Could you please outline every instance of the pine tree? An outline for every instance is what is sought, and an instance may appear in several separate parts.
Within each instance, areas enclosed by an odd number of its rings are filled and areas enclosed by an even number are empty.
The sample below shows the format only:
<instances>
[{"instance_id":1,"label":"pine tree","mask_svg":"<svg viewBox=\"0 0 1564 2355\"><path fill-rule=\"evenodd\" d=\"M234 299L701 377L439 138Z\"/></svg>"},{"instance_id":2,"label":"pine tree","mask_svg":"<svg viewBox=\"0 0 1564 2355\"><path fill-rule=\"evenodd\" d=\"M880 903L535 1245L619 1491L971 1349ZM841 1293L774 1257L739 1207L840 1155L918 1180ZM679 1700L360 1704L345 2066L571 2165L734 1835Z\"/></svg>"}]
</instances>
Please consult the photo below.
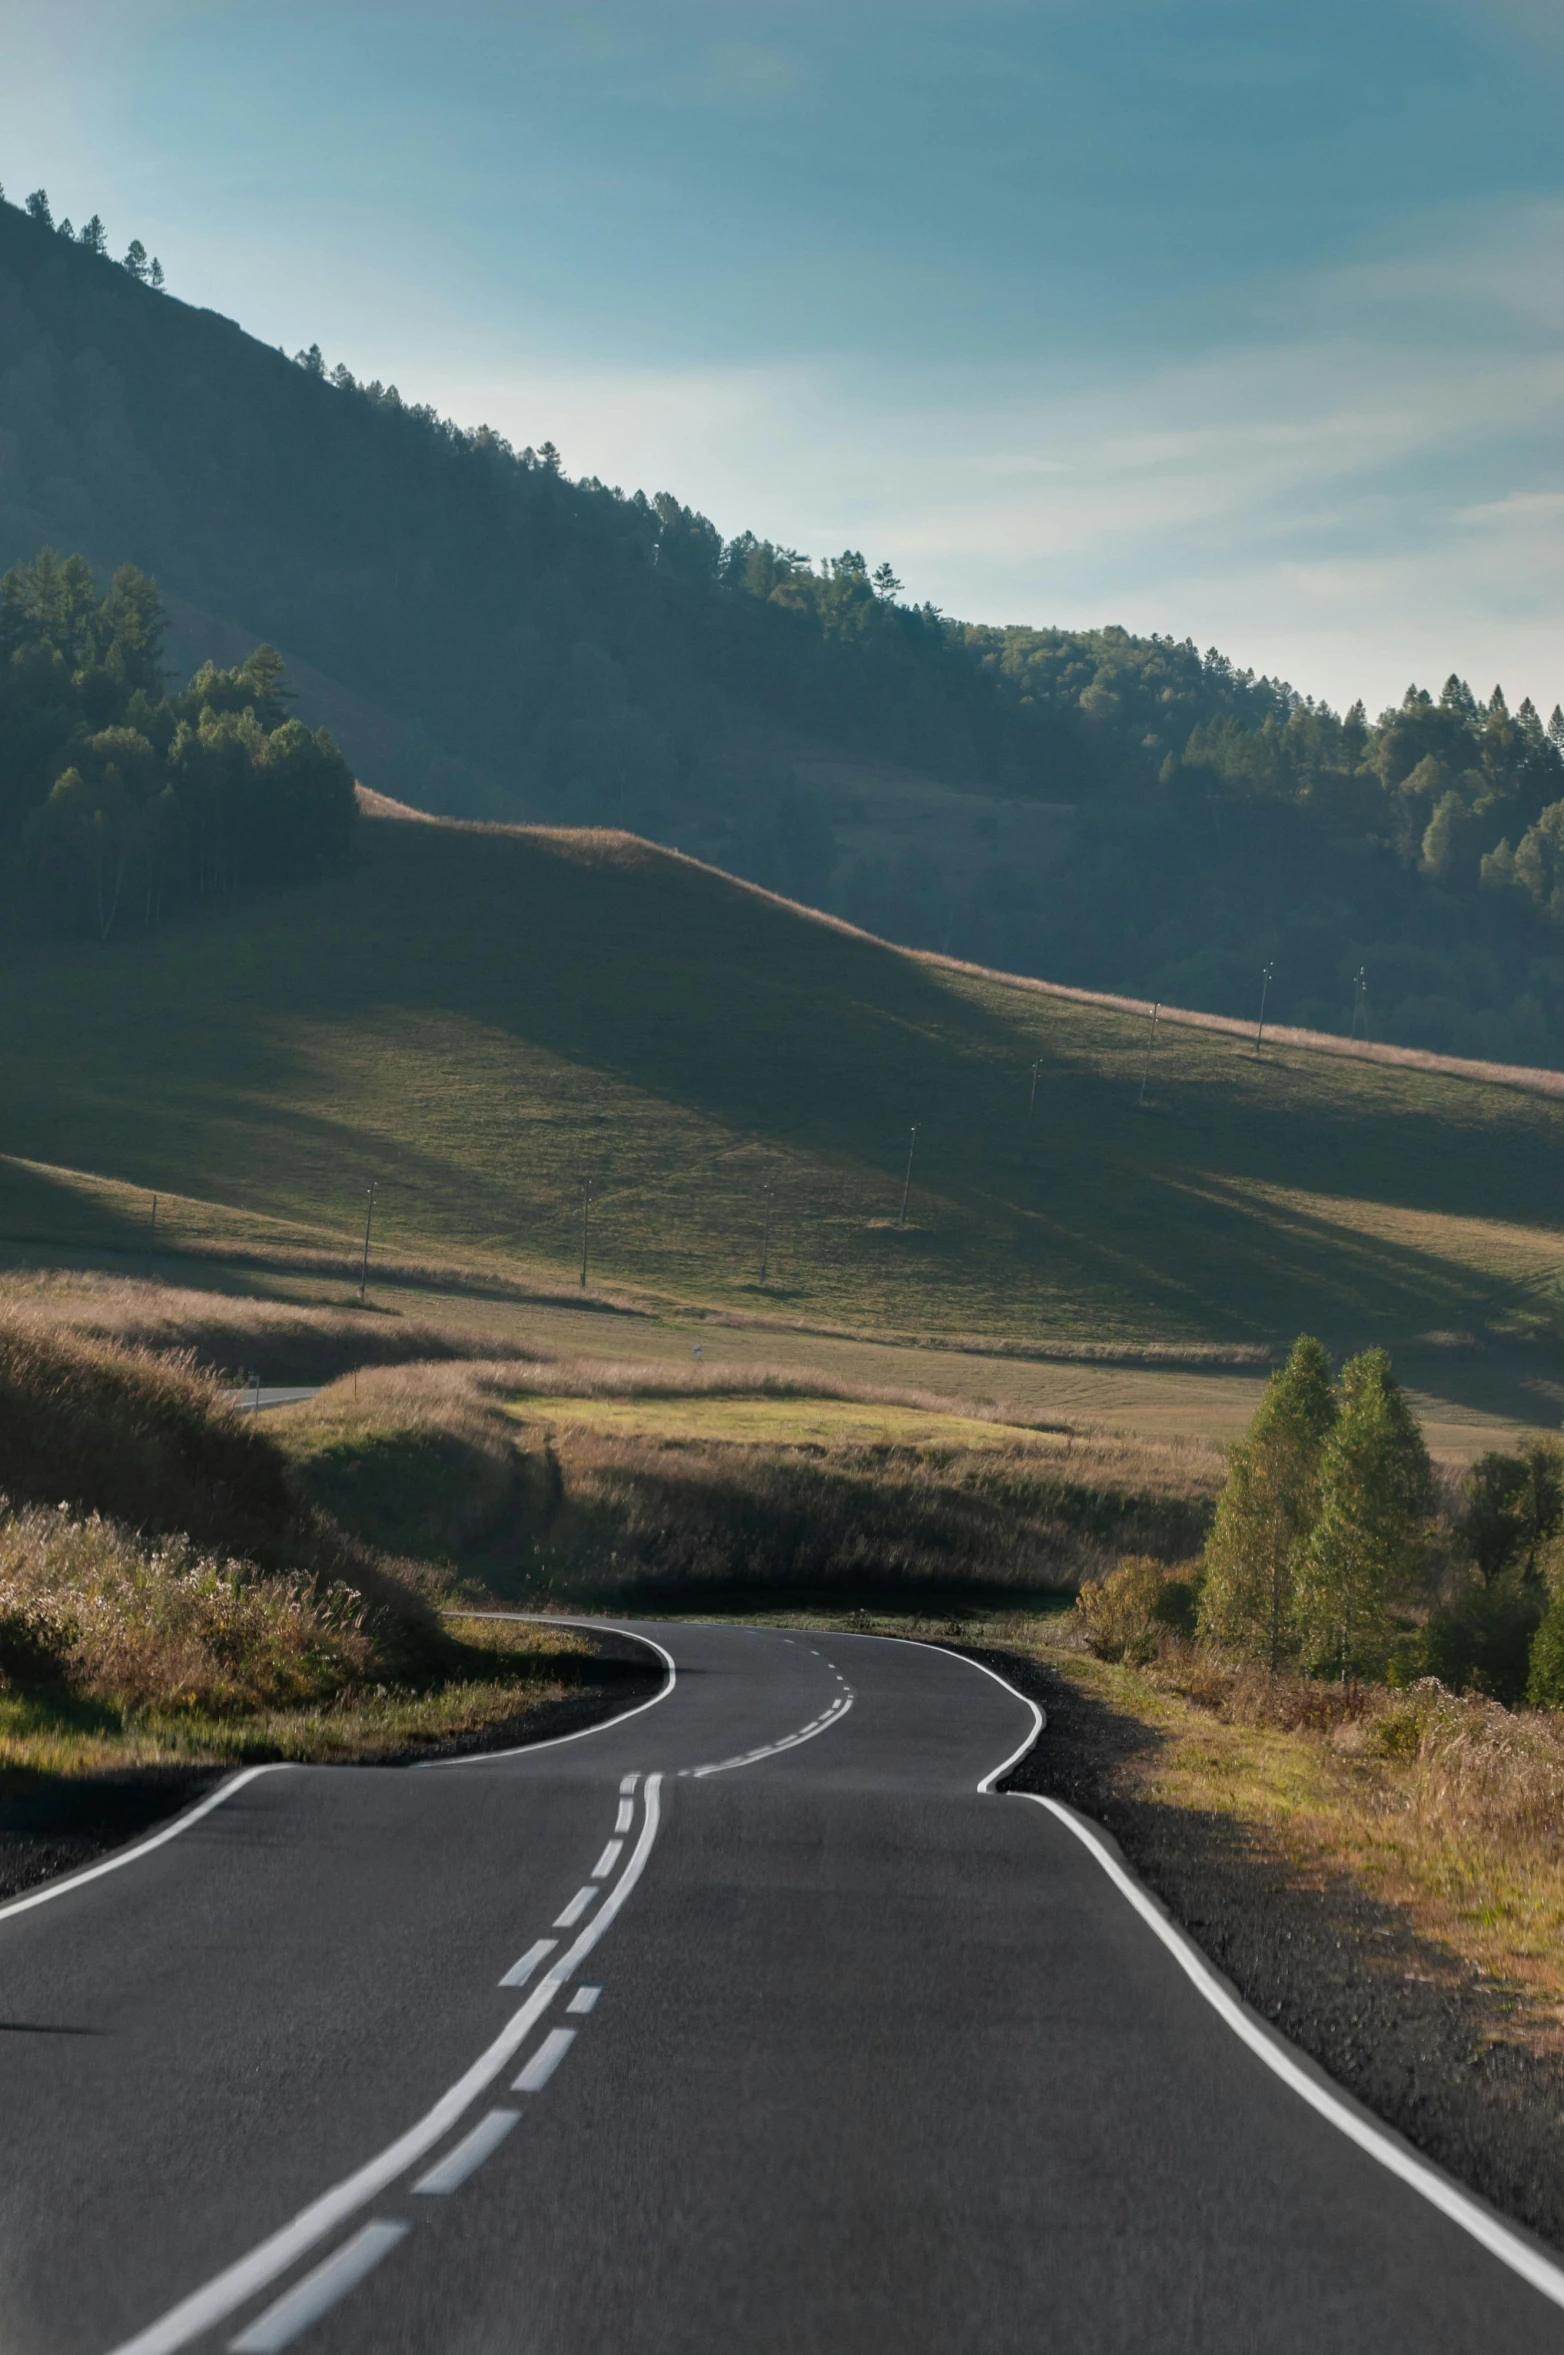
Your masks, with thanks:
<instances>
[{"instance_id":1,"label":"pine tree","mask_svg":"<svg viewBox=\"0 0 1564 2355\"><path fill-rule=\"evenodd\" d=\"M88 250L99 256L107 256L107 232L99 216L95 214L79 231L77 242Z\"/></svg>"},{"instance_id":2,"label":"pine tree","mask_svg":"<svg viewBox=\"0 0 1564 2355\"><path fill-rule=\"evenodd\" d=\"M144 282L148 274L149 264L145 247L140 238L132 239L121 266L134 278Z\"/></svg>"},{"instance_id":3,"label":"pine tree","mask_svg":"<svg viewBox=\"0 0 1564 2355\"><path fill-rule=\"evenodd\" d=\"M1390 1607L1396 1589L1415 1567L1422 1531L1433 1504L1433 1474L1422 1435L1383 1350L1370 1350L1348 1361L1342 1372L1340 1413L1319 1461L1319 1517L1300 1561L1296 1603L1298 1636L1304 1660L1314 1670L1339 1674L1372 1673L1381 1667L1390 1642Z\"/></svg>"},{"instance_id":4,"label":"pine tree","mask_svg":"<svg viewBox=\"0 0 1564 2355\"><path fill-rule=\"evenodd\" d=\"M31 193L25 200L25 209L29 217L44 228L53 228L52 214L46 191L40 188Z\"/></svg>"},{"instance_id":5,"label":"pine tree","mask_svg":"<svg viewBox=\"0 0 1564 2355\"><path fill-rule=\"evenodd\" d=\"M1294 1592L1300 1563L1316 1518L1320 1459L1337 1417L1330 1362L1321 1344L1306 1334L1297 1338L1284 1369L1272 1378L1246 1439L1235 1449L1206 1552L1200 1619L1201 1633L1278 1669L1293 1646Z\"/></svg>"}]
</instances>

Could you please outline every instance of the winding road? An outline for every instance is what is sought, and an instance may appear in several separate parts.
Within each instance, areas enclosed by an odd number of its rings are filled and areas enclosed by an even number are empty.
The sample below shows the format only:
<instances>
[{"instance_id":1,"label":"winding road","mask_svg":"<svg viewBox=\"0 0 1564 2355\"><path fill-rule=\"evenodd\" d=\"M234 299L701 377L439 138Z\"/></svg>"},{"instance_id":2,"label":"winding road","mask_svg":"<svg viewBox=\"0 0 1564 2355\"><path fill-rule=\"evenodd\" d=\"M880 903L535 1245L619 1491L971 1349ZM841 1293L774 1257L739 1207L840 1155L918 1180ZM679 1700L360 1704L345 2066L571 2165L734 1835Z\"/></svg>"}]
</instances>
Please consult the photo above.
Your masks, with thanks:
<instances>
[{"instance_id":1,"label":"winding road","mask_svg":"<svg viewBox=\"0 0 1564 2355\"><path fill-rule=\"evenodd\" d=\"M935 1648L862 1637L681 1624L639 1630L672 1657L664 1694L606 1727L522 1751L410 1770L257 1770L123 1856L0 1909L0 2347L6 2355L273 2355L1011 2355L1117 2355L1564 2350L1564 2271L1359 2112L1237 2005L1083 1822L1052 1804L986 1790L1036 1733L1032 1705L974 1663Z\"/></svg>"}]
</instances>

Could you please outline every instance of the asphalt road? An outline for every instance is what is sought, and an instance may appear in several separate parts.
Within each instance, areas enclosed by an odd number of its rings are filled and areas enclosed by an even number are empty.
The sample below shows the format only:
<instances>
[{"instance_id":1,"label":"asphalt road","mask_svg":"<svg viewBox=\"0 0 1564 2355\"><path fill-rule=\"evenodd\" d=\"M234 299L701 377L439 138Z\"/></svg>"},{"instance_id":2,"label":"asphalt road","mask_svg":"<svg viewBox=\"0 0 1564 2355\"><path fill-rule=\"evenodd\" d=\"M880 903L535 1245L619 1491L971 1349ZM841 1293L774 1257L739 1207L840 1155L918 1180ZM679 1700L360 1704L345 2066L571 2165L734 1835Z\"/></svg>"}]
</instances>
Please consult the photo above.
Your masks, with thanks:
<instances>
[{"instance_id":1,"label":"asphalt road","mask_svg":"<svg viewBox=\"0 0 1564 2355\"><path fill-rule=\"evenodd\" d=\"M166 2355L173 2349L361 2355L1018 2355L1490 2350L1564 2349L1564 2280L1521 2239L1485 2247L1483 2213L1444 2214L1319 2086L1202 1986L1102 1857L1043 1804L977 1789L1031 1734L1030 1705L954 1655L873 1639L682 1625L649 1630L677 1656L675 1689L616 1725L529 1752L426 1769L265 1771L161 1844L46 1901L0 1911L0 2343L5 2355Z\"/></svg>"}]
</instances>

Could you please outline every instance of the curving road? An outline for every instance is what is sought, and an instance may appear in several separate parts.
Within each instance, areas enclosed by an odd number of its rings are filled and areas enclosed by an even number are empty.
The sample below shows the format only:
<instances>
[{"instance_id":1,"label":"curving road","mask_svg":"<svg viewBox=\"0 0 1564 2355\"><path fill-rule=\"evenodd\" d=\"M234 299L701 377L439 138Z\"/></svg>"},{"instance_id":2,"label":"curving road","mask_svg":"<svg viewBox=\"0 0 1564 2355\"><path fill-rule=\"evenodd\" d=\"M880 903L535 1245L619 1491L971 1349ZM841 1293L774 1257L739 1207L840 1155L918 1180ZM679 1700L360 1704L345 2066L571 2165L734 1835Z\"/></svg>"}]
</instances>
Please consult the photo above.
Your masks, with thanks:
<instances>
[{"instance_id":1,"label":"curving road","mask_svg":"<svg viewBox=\"0 0 1564 2355\"><path fill-rule=\"evenodd\" d=\"M1070 2355L1564 2350L1564 2274L1376 2130L1238 2011L1079 1824L1042 1804L978 1790L1033 1734L1031 1705L951 1653L873 1639L685 1625L643 1630L675 1655L678 1679L660 1700L604 1729L525 1752L408 1772L280 1769L257 1774L123 1864L0 1910L0 2343L5 2355L170 2355L177 2349L355 2355Z\"/></svg>"}]
</instances>

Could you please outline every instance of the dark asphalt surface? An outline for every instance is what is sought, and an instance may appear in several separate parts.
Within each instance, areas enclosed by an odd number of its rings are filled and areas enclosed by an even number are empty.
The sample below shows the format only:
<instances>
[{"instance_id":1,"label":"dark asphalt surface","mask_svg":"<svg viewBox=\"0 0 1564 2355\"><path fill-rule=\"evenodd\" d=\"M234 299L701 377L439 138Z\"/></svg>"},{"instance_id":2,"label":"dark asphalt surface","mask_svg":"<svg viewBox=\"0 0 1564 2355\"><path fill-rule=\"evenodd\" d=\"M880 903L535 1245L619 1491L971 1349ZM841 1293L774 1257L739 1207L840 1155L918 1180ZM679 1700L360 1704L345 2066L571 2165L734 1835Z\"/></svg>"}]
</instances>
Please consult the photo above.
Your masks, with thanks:
<instances>
[{"instance_id":1,"label":"dark asphalt surface","mask_svg":"<svg viewBox=\"0 0 1564 2355\"><path fill-rule=\"evenodd\" d=\"M965 1660L875 1638L657 1626L680 1671L671 1695L621 1724L535 1752L424 1769L268 1772L154 1852L0 1924L0 2340L5 2355L297 2346L309 2355L1035 2355L1038 2350L1308 2351L1564 2350L1564 2314L1280 2083L1216 2016L1085 1847L1037 1803L975 1790L1027 1737L1027 1707ZM537 2016L508 2061L426 2149L200 2328L164 2319L415 2125L527 2006ZM413 2186L496 2110L517 2122L456 2190L420 2193ZM295 2290L345 2250L368 2270L303 2327ZM620 1909L565 1985L539 1985L600 1911ZM547 2036L578 2032L538 2091L510 2090ZM825 1729L753 1763L726 1764L836 1710ZM523 1989L501 1976L540 1938L557 1944ZM584 1886L601 1892L571 1928L551 1926ZM603 1990L589 2013L566 2010L581 1985Z\"/></svg>"}]
</instances>

